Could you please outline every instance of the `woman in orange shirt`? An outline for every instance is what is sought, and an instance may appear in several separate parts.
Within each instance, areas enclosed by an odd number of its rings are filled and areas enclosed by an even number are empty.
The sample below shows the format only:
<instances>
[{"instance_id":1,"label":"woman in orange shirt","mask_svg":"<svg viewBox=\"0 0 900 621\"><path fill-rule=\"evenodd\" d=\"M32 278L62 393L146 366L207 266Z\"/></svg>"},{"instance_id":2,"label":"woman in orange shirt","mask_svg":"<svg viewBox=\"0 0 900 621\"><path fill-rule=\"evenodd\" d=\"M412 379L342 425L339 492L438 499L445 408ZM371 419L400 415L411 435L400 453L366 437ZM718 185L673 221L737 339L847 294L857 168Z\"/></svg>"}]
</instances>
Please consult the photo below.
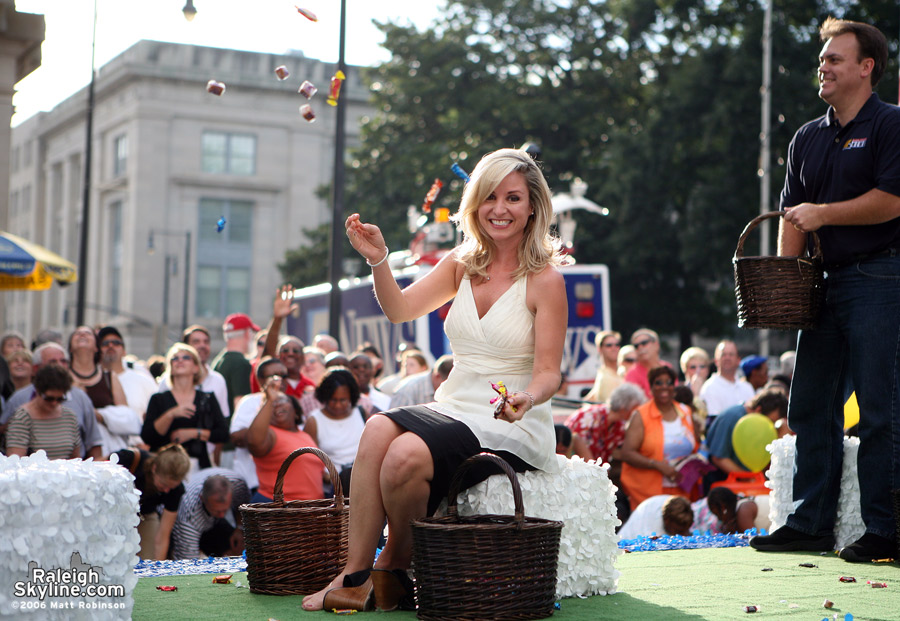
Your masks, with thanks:
<instances>
[{"instance_id":1,"label":"woman in orange shirt","mask_svg":"<svg viewBox=\"0 0 900 621\"><path fill-rule=\"evenodd\" d=\"M259 487L251 502L272 502L277 473L286 458L295 450L302 447L316 447L314 440L298 427L302 413L298 401L280 391L281 377L273 376L266 382L264 399L257 416L249 427L247 437L248 448L256 463ZM304 454L297 458L285 475L283 488L285 501L323 499L322 463L314 454Z\"/></svg>"},{"instance_id":2,"label":"woman in orange shirt","mask_svg":"<svg viewBox=\"0 0 900 621\"><path fill-rule=\"evenodd\" d=\"M672 463L696 452L699 445L698 433L688 409L674 400L675 372L668 366L658 366L649 371L648 378L653 398L636 410L629 420L621 453L623 463L621 479L629 498L632 510L644 500L654 495L667 494L689 496L678 484L679 475Z\"/></svg>"}]
</instances>

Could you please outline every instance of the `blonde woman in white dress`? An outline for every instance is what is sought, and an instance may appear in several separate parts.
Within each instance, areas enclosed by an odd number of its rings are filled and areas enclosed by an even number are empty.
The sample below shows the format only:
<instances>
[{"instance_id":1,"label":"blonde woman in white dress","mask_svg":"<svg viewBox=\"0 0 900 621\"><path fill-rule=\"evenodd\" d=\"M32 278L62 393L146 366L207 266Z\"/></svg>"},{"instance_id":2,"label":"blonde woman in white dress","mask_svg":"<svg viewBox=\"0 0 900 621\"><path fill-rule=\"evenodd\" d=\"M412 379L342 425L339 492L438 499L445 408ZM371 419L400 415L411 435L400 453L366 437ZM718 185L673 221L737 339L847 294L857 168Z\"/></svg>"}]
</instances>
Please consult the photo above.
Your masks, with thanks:
<instances>
[{"instance_id":1,"label":"blonde woman in white dress","mask_svg":"<svg viewBox=\"0 0 900 621\"><path fill-rule=\"evenodd\" d=\"M484 450L499 455L518 471L533 469L556 471L555 437L549 401L558 388L567 320L567 305L563 277L556 267L565 260L549 231L552 214L549 188L537 164L523 150L503 149L486 155L474 169L454 218L464 234L464 242L450 252L424 277L401 291L386 260L389 252L380 229L354 214L345 221L350 242L372 268L376 296L387 318L396 323L414 320L454 299L444 327L454 353L454 368L431 403L379 413L367 420L350 480L353 491L347 565L328 587L303 599L305 610L343 608L392 610L412 606L412 584L407 575L413 549L410 521L433 513L441 499L447 495L450 479L460 462ZM495 419L491 383L503 380L510 394L503 411ZM373 569L375 550L385 519L388 523L388 540ZM472 470L464 485L472 485L496 472L488 468Z\"/></svg>"}]
</instances>

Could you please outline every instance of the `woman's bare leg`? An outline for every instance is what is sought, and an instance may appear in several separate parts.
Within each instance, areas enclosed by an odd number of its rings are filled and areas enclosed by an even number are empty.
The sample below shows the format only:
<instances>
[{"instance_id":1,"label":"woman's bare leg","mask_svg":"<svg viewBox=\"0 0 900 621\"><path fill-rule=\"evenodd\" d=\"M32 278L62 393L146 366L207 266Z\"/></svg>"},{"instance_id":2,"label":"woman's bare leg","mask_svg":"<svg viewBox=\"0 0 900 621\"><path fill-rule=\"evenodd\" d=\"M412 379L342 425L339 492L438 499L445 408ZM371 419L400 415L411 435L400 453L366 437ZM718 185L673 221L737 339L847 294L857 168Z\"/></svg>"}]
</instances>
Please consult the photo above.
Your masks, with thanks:
<instances>
[{"instance_id":1,"label":"woman's bare leg","mask_svg":"<svg viewBox=\"0 0 900 621\"><path fill-rule=\"evenodd\" d=\"M302 605L305 610L322 610L326 591L343 586L344 575L372 567L375 551L384 522L385 516L380 479L380 474L385 456L393 441L405 431L385 416L374 415L367 423L361 438L358 452L351 474L352 501L349 522L348 560L344 568L328 586L316 593L304 597Z\"/></svg>"},{"instance_id":2,"label":"woman's bare leg","mask_svg":"<svg viewBox=\"0 0 900 621\"><path fill-rule=\"evenodd\" d=\"M406 432L392 442L383 460L380 485L382 496L382 505L386 511L389 528L388 539L376 563L378 569L407 569L411 566L412 544L412 532L410 521L425 516L434 471L432 454L420 436Z\"/></svg>"}]
</instances>

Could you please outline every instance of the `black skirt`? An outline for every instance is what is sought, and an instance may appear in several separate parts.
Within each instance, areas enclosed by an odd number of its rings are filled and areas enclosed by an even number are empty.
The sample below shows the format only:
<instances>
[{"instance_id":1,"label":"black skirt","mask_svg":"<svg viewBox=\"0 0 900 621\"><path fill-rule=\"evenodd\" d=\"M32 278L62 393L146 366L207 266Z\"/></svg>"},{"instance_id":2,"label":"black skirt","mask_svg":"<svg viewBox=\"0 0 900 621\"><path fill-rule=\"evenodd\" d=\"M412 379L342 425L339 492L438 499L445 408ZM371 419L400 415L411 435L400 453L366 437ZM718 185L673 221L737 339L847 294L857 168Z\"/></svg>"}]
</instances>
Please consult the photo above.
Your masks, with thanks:
<instances>
[{"instance_id":1,"label":"black skirt","mask_svg":"<svg viewBox=\"0 0 900 621\"><path fill-rule=\"evenodd\" d=\"M381 412L399 426L418 436L424 441L432 455L434 471L428 503L427 515L433 515L443 499L447 498L451 479L461 463L470 457L482 452L488 452L496 455L508 462L517 473L537 469L510 452L482 447L473 432L464 423L434 411L424 406L409 406ZM485 462L474 465L468 470L463 480L462 490L475 485L493 475L502 472L495 466Z\"/></svg>"}]
</instances>

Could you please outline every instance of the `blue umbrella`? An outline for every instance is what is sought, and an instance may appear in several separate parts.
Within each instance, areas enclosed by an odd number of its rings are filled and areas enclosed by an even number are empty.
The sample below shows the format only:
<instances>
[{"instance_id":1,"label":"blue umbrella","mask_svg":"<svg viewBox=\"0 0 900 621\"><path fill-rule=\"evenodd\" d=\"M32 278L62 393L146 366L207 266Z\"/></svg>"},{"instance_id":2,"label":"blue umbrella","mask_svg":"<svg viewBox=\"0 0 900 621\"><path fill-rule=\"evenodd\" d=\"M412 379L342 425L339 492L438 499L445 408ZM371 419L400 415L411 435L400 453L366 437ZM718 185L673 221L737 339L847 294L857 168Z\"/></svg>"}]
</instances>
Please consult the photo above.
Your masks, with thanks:
<instances>
[{"instance_id":1,"label":"blue umbrella","mask_svg":"<svg viewBox=\"0 0 900 621\"><path fill-rule=\"evenodd\" d=\"M0 289L22 289L41 290L49 288L54 279L62 285L77 281L77 270L75 265L57 254L17 236L0 230Z\"/></svg>"}]
</instances>

